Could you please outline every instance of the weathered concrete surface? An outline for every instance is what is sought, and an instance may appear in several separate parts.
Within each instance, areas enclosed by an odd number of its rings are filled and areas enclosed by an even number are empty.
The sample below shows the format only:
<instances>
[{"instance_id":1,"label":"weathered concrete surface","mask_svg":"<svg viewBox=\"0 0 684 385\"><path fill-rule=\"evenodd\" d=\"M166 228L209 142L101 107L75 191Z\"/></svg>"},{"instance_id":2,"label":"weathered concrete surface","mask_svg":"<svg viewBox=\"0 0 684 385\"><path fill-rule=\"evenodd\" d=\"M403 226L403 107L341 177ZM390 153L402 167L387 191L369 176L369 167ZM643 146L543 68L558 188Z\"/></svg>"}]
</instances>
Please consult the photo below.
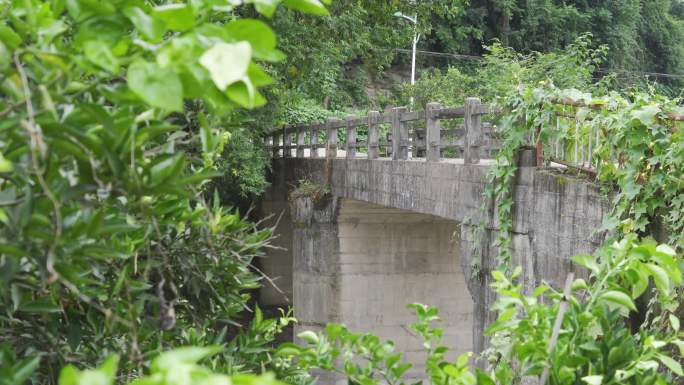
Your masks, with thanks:
<instances>
[{"instance_id":1,"label":"weathered concrete surface","mask_svg":"<svg viewBox=\"0 0 684 385\"><path fill-rule=\"evenodd\" d=\"M267 259L260 260L260 267L264 274L271 278L272 282L265 281L260 291L258 300L260 305L265 308L272 308L276 307L285 308L292 305L292 280L293 276L292 253L292 219L290 213L290 206L288 202L288 190L278 183L274 183L265 191L260 203L260 216L263 220L263 226L275 227L274 232L277 236L272 242L273 247L267 251Z\"/></svg>"},{"instance_id":2,"label":"weathered concrete surface","mask_svg":"<svg viewBox=\"0 0 684 385\"><path fill-rule=\"evenodd\" d=\"M337 219L339 246L339 310L341 321L353 330L372 332L382 338L394 341L398 351L405 352L405 358L415 364L407 374L408 378L417 379L423 378L425 358L421 341L406 326L415 321L415 317L406 306L411 303L421 303L438 307L444 321L439 324L444 330L443 342L452 348L450 358L472 350L473 301L467 289L465 277L460 266L460 230L456 222L433 216L384 207L348 199L341 199Z\"/></svg>"},{"instance_id":3,"label":"weathered concrete surface","mask_svg":"<svg viewBox=\"0 0 684 385\"><path fill-rule=\"evenodd\" d=\"M483 178L487 171L487 165L466 165L453 162L426 162L421 160L357 159L317 159L286 158L273 160L274 189L286 190L303 178L322 183L330 179L333 200L347 199L443 218L460 224L460 255L461 267L473 301L473 350L479 353L485 344L482 331L493 315L487 311L493 299L489 285L489 272L497 263L495 250L489 246L496 235L498 224L495 213L489 215L481 210L484 193ZM602 235L595 233L608 209L608 202L602 198L596 186L588 182L529 167L521 167L515 186L514 221L512 239L514 262L524 267L523 282L528 289L545 280L560 287L571 268L569 257L577 253L593 251L602 241ZM318 262L325 259L339 270L343 266L337 251L341 246L339 204L335 203L324 215L318 214L318 219L308 223L303 217L294 218L293 252L294 256L294 286L301 282L312 282L308 287L294 290L295 314L318 314L304 323L312 326L343 319L339 317L342 300L340 274L331 273L330 266L322 267ZM330 291L330 303L313 303L312 293ZM486 232L475 231L484 218ZM474 264L479 265L479 272L471 269ZM298 226L305 223L306 227L299 232ZM456 303L459 297L455 292L452 298ZM388 263L386 270L393 269Z\"/></svg>"},{"instance_id":4,"label":"weathered concrete surface","mask_svg":"<svg viewBox=\"0 0 684 385\"><path fill-rule=\"evenodd\" d=\"M460 229L456 222L433 216L388 208L348 199L331 198L315 203L309 198L300 198L291 202L293 223L294 294L295 314L299 322L295 330L319 330L328 322L341 322L354 331L374 333L383 339L393 341L398 351L405 352L405 358L414 363L406 378L416 380L423 378L425 357L422 341L407 328L416 319L407 305L416 302L437 306L444 321L439 325L444 328L443 342L452 348L449 359L472 350L473 301L469 293L459 258ZM326 383L338 382L334 376L319 374Z\"/></svg>"}]
</instances>

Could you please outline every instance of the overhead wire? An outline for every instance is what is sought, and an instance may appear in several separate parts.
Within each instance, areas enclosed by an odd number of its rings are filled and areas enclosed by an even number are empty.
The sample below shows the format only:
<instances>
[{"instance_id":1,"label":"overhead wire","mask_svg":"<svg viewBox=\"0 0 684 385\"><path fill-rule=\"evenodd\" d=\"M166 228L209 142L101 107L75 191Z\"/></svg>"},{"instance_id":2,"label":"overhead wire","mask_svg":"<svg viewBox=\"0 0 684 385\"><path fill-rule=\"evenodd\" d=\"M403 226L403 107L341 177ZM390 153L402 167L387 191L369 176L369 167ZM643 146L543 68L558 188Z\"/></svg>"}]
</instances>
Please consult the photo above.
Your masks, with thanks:
<instances>
[{"instance_id":1,"label":"overhead wire","mask_svg":"<svg viewBox=\"0 0 684 385\"><path fill-rule=\"evenodd\" d=\"M656 72L619 69L599 68L594 71L603 74L615 74L624 76L639 77L646 76L664 78L671 78L673 79L684 78L684 74L676 74ZM441 57L470 60L481 60L485 59L483 56L451 53L422 50L416 50L416 53L427 56ZM411 54L413 50L397 48L394 49L384 48L379 49L391 50L398 52Z\"/></svg>"}]
</instances>

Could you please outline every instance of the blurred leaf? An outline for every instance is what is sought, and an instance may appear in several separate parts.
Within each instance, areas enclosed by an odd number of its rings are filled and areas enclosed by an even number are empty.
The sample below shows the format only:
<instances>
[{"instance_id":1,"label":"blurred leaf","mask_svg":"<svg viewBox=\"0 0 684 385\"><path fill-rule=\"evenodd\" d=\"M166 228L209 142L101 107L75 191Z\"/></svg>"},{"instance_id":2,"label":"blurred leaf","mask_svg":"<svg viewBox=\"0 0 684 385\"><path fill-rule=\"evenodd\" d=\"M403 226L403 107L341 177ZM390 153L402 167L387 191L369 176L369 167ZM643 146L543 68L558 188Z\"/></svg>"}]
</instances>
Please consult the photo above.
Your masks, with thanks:
<instances>
[{"instance_id":1,"label":"blurred leaf","mask_svg":"<svg viewBox=\"0 0 684 385\"><path fill-rule=\"evenodd\" d=\"M129 65L127 78L129 88L151 106L161 108L167 111L182 111L183 107L183 92L181 82L177 74L169 69L161 68L157 64L139 61Z\"/></svg>"},{"instance_id":2,"label":"blurred leaf","mask_svg":"<svg viewBox=\"0 0 684 385\"><path fill-rule=\"evenodd\" d=\"M200 64L209 71L212 79L219 90L224 91L228 86L245 78L251 58L252 53L252 49L249 43L245 42L239 42L237 43L218 43L213 46L202 55L200 59Z\"/></svg>"}]
</instances>

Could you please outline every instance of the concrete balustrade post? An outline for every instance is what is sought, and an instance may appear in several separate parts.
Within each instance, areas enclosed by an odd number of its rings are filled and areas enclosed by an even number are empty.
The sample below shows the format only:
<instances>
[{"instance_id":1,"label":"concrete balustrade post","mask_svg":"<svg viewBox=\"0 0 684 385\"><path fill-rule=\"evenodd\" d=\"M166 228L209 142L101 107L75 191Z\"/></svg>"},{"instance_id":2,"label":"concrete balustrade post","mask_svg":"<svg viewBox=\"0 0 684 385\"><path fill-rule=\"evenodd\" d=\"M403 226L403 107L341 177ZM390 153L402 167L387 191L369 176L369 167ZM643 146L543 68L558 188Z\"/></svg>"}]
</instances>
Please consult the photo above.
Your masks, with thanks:
<instances>
[{"instance_id":1,"label":"concrete balustrade post","mask_svg":"<svg viewBox=\"0 0 684 385\"><path fill-rule=\"evenodd\" d=\"M378 125L380 118L380 113L377 111L369 111L368 116L368 159L377 159L379 155L378 130Z\"/></svg>"},{"instance_id":2,"label":"concrete balustrade post","mask_svg":"<svg viewBox=\"0 0 684 385\"><path fill-rule=\"evenodd\" d=\"M338 142L338 129L336 124L340 120L331 118L326 121L326 158L334 158L337 156Z\"/></svg>"},{"instance_id":3,"label":"concrete balustrade post","mask_svg":"<svg viewBox=\"0 0 684 385\"><path fill-rule=\"evenodd\" d=\"M289 158L292 154L291 155L292 139L291 126L287 125L283 127L283 157Z\"/></svg>"},{"instance_id":4,"label":"concrete balustrade post","mask_svg":"<svg viewBox=\"0 0 684 385\"><path fill-rule=\"evenodd\" d=\"M273 157L276 158L279 156L280 139L280 135L276 133L272 135L272 144L273 142L272 151Z\"/></svg>"},{"instance_id":5,"label":"concrete balustrade post","mask_svg":"<svg viewBox=\"0 0 684 385\"><path fill-rule=\"evenodd\" d=\"M310 157L313 158L317 158L318 156L318 132L320 128L320 124L312 124L310 127Z\"/></svg>"},{"instance_id":6,"label":"concrete balustrade post","mask_svg":"<svg viewBox=\"0 0 684 385\"><path fill-rule=\"evenodd\" d=\"M303 158L304 156L305 138L305 127L300 125L296 127L296 157L299 158Z\"/></svg>"},{"instance_id":7,"label":"concrete balustrade post","mask_svg":"<svg viewBox=\"0 0 684 385\"><path fill-rule=\"evenodd\" d=\"M408 128L405 122L401 121L402 114L407 111L407 107L397 107L392 109L392 160L404 160L408 159Z\"/></svg>"},{"instance_id":8,"label":"concrete balustrade post","mask_svg":"<svg viewBox=\"0 0 684 385\"><path fill-rule=\"evenodd\" d=\"M441 155L441 127L439 118L434 113L442 107L439 103L428 103L425 110L426 114L426 161L435 162L439 162Z\"/></svg>"},{"instance_id":9,"label":"concrete balustrade post","mask_svg":"<svg viewBox=\"0 0 684 385\"><path fill-rule=\"evenodd\" d=\"M465 127L464 156L464 164L478 164L480 161L480 148L482 140L481 113L480 109L481 105L480 98L466 98L465 105L465 115L464 113Z\"/></svg>"},{"instance_id":10,"label":"concrete balustrade post","mask_svg":"<svg viewBox=\"0 0 684 385\"><path fill-rule=\"evenodd\" d=\"M345 145L346 152L346 158L356 158L357 131L356 126L353 125L354 117L346 117L346 147Z\"/></svg>"}]
</instances>

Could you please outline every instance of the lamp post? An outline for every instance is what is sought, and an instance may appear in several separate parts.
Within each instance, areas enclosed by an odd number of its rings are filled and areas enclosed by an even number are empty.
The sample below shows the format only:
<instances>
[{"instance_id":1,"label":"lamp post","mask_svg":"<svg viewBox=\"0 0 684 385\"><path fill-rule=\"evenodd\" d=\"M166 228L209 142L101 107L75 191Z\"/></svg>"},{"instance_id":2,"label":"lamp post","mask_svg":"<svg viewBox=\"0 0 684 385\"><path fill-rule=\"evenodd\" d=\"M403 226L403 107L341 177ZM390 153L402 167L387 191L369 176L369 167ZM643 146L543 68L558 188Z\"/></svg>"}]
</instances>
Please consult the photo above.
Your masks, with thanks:
<instances>
[{"instance_id":1,"label":"lamp post","mask_svg":"<svg viewBox=\"0 0 684 385\"><path fill-rule=\"evenodd\" d=\"M414 30L412 42L412 53L411 76L411 85L415 84L416 55L417 44L420 38L420 34L417 31L417 16L410 17L398 11L394 13L394 17L400 17L413 23L414 28L412 29ZM411 95L410 100L410 104L413 108L413 98Z\"/></svg>"}]
</instances>

